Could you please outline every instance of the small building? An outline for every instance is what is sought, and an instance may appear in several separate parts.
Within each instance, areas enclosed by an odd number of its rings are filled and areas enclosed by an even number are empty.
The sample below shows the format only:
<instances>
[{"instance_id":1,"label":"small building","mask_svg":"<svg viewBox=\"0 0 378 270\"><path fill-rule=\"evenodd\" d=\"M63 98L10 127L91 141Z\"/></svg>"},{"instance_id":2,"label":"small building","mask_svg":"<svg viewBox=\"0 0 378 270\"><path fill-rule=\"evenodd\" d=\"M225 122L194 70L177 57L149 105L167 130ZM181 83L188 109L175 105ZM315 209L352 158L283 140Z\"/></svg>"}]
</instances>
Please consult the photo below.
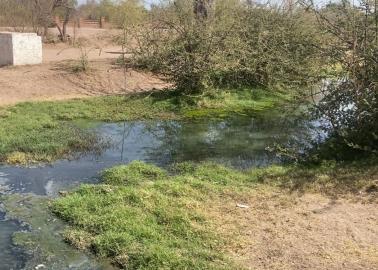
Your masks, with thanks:
<instances>
[{"instance_id":1,"label":"small building","mask_svg":"<svg viewBox=\"0 0 378 270\"><path fill-rule=\"evenodd\" d=\"M0 32L0 66L13 65L31 65L38 64L42 63L42 41L41 37L34 33L26 33L4 32Z\"/></svg>"}]
</instances>

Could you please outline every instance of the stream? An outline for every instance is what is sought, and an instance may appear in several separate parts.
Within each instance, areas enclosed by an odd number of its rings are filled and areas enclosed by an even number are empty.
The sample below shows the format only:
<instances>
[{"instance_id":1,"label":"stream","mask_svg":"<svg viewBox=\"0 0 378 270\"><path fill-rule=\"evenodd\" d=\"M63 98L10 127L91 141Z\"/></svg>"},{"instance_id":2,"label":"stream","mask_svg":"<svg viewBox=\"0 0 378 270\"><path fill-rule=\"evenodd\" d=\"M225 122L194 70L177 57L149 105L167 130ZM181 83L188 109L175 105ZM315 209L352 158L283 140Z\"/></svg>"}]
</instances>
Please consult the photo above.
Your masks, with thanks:
<instances>
[{"instance_id":1,"label":"stream","mask_svg":"<svg viewBox=\"0 0 378 270\"><path fill-rule=\"evenodd\" d=\"M90 154L84 155L74 160L59 160L50 165L27 167L7 166L0 166L0 194L12 194L16 195L29 194L38 197L56 197L61 190L69 190L82 183L97 183L99 171L120 164L126 164L134 160L140 160L160 166L166 167L175 162L192 161L198 162L205 161L211 161L242 169L268 165L283 162L273 153L266 149L276 143L287 145L300 141L305 144L319 135L314 130L315 123L299 119L276 116L261 116L254 118L239 116L226 119L186 121L182 122L172 121L140 121L121 123L97 123L93 129L109 141L109 147L100 154ZM0 212L0 270L21 269L62 269L112 269L108 264L99 263L89 255L76 251L74 264L68 260L63 268L47 267L44 262L38 260L13 244L12 235L18 231L26 230L24 225L8 216L6 212Z\"/></svg>"}]
</instances>

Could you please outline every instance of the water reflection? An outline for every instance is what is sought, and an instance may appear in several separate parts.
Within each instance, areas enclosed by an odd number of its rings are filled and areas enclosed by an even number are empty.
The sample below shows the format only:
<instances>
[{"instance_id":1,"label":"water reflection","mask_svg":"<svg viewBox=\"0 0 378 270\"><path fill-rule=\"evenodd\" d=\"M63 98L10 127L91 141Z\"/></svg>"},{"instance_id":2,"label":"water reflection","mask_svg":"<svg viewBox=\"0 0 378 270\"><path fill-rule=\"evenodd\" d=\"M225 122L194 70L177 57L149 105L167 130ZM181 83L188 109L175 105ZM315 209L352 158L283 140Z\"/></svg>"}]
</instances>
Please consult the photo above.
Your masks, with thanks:
<instances>
[{"instance_id":1,"label":"water reflection","mask_svg":"<svg viewBox=\"0 0 378 270\"><path fill-rule=\"evenodd\" d=\"M75 160L61 160L49 166L28 168L6 166L0 167L0 188L22 193L30 192L40 195L54 195L61 189L76 185L82 182L96 182L98 172L105 168L120 164L125 164L135 160L141 160L163 166L167 166L175 162L192 161L214 161L241 168L270 165L281 161L275 154L265 149L274 144L292 144L299 141L305 143L315 136L312 129L313 123L300 119L290 119L282 117L265 116L256 118L238 117L221 120L205 120L186 122L169 121L133 122L99 125L95 130L109 139L112 146L100 155L87 155Z\"/></svg>"},{"instance_id":2,"label":"water reflection","mask_svg":"<svg viewBox=\"0 0 378 270\"><path fill-rule=\"evenodd\" d=\"M310 123L302 120L292 121L281 118L272 119L268 117L252 118L243 118L239 117L225 120L211 121L202 121L185 123L169 122L162 122L157 125L153 125L146 128L149 132L153 132L159 143L152 149L147 150L150 156L160 156L160 162L165 165L173 162L192 161L202 161L209 160L224 163L236 167L243 168L255 166L263 166L280 161L275 154L266 150L267 147L276 144L286 144L296 140L308 140L308 131Z\"/></svg>"}]
</instances>

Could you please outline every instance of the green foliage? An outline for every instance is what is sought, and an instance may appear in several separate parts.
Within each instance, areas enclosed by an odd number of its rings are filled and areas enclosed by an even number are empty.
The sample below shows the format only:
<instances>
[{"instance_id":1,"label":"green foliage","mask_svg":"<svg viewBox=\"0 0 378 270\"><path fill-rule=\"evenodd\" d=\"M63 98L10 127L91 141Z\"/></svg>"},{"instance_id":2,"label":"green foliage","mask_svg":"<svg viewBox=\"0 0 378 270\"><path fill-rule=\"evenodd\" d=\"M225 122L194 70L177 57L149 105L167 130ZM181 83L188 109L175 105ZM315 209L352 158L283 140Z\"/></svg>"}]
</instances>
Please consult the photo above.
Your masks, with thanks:
<instances>
[{"instance_id":1,"label":"green foliage","mask_svg":"<svg viewBox=\"0 0 378 270\"><path fill-rule=\"evenodd\" d=\"M81 6L79 8L82 15L88 18L93 19L100 20L101 17L105 17L107 21L112 23L116 27L121 28L125 28L139 23L143 20L146 15L146 11L144 7L143 2L139 0L124 0L116 1L106 0L102 0L98 2L90 2Z\"/></svg>"},{"instance_id":2,"label":"green foliage","mask_svg":"<svg viewBox=\"0 0 378 270\"><path fill-rule=\"evenodd\" d=\"M5 119L1 118L0 136L1 140L0 145L0 161L4 161L12 164L27 163L30 161L38 161L49 162L53 160L57 157L66 156L71 156L75 153L80 152L94 151L101 147L101 140L96 135L80 129L69 123L61 122L51 118L48 114L27 114L29 115L18 114L16 110L13 110L10 116Z\"/></svg>"},{"instance_id":3,"label":"green foliage","mask_svg":"<svg viewBox=\"0 0 378 270\"><path fill-rule=\"evenodd\" d=\"M210 183L210 184L227 186L230 185L235 186L243 184L243 182L247 182L248 178L245 174L236 170L232 170L221 165L210 163L205 163L195 168L195 170L189 173L185 172L184 175L192 176L205 183Z\"/></svg>"},{"instance_id":4,"label":"green foliage","mask_svg":"<svg viewBox=\"0 0 378 270\"><path fill-rule=\"evenodd\" d=\"M317 30L314 26L314 17L299 9L294 12L287 12L279 8L265 7L250 7L233 0L222 0L208 5L207 9L208 16L204 19L199 19L193 11L193 5L191 1L175 1L174 5L163 6L152 11L149 21L144 25L144 29L137 29L134 35L139 45L135 53L135 64L163 74L167 79L175 84L179 92L186 94L201 92L210 87L221 87L260 86L272 88L280 87L285 88L296 88L306 86L317 80L319 69L322 65L318 50L316 45L319 41Z\"/></svg>"},{"instance_id":5,"label":"green foliage","mask_svg":"<svg viewBox=\"0 0 378 270\"><path fill-rule=\"evenodd\" d=\"M377 62L378 56L378 34L377 29L378 17L375 10L371 6L368 1L361 1L361 7L354 6L347 1L343 1L338 4L333 4L319 10L314 9L314 13L318 16L321 28L332 36L331 44L323 49L323 54L342 67L336 79L328 81L321 91L323 99L316 106L317 115L326 118L330 125L326 130L332 135L329 146L334 147L334 151L347 147L351 149L366 153L378 153L378 66ZM350 155L350 151L346 151L346 155Z\"/></svg>"},{"instance_id":6,"label":"green foliage","mask_svg":"<svg viewBox=\"0 0 378 270\"><path fill-rule=\"evenodd\" d=\"M114 17L110 20L119 27L124 29L125 28L141 23L144 18L146 14L143 4L143 2L139 0L129 0L125 1L120 1L120 2L116 8L115 12L111 15Z\"/></svg>"},{"instance_id":7,"label":"green foliage","mask_svg":"<svg viewBox=\"0 0 378 270\"><path fill-rule=\"evenodd\" d=\"M223 69L218 70L221 74L219 84L228 84L228 81L250 85L255 84L271 87L294 88L298 89L302 92L309 86L318 80L319 72L323 64L320 57L317 44L320 44L320 36L314 24L315 18L299 8L294 11L287 11L277 8L250 8L243 11L242 18L236 28L235 39L236 40L228 50L227 62L233 61L235 68L232 66L222 65Z\"/></svg>"}]
</instances>

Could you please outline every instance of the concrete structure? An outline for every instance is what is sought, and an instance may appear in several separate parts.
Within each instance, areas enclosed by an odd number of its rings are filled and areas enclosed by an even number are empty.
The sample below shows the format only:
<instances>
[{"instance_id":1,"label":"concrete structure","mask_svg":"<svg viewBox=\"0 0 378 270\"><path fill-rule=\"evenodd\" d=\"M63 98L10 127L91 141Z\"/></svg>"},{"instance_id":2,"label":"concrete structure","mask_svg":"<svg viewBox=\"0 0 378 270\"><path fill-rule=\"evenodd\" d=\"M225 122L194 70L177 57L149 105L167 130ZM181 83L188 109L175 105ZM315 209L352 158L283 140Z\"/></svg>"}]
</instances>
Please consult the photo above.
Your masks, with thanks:
<instances>
[{"instance_id":1,"label":"concrete structure","mask_svg":"<svg viewBox=\"0 0 378 270\"><path fill-rule=\"evenodd\" d=\"M29 65L38 64L42 63L42 42L41 37L34 33L22 33L4 32L0 32L0 66L11 65Z\"/></svg>"}]
</instances>

